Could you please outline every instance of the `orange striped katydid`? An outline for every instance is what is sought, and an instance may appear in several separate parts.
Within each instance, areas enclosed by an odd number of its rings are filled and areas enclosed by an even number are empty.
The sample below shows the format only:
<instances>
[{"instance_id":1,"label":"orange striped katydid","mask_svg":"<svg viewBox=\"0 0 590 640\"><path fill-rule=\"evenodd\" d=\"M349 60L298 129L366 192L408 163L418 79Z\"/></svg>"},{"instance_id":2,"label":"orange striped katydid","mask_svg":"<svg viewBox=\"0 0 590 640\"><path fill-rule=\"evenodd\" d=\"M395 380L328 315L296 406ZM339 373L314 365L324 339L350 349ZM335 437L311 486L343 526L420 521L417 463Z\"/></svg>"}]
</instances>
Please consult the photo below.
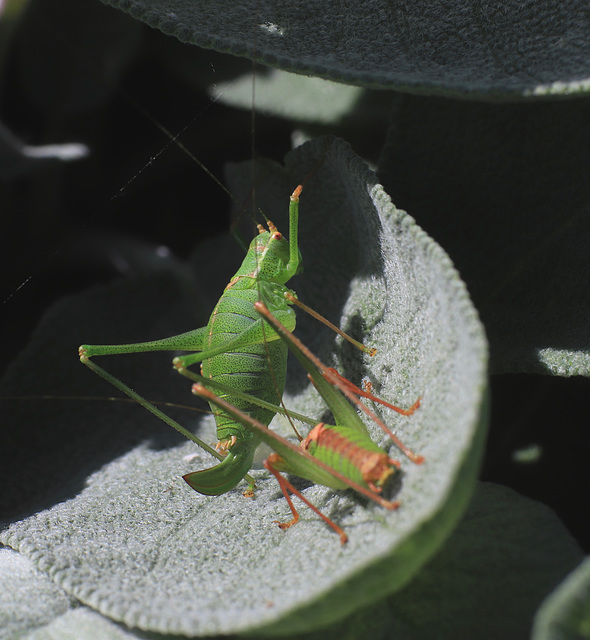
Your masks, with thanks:
<instances>
[{"instance_id":1,"label":"orange striped katydid","mask_svg":"<svg viewBox=\"0 0 590 640\"><path fill-rule=\"evenodd\" d=\"M265 460L264 465L277 479L293 515L292 521L277 524L285 530L299 521L299 515L289 495L288 490L295 494L316 513L339 535L342 543L347 541L347 535L342 529L312 504L284 477L278 472L287 472L335 489L351 488L388 509L396 509L400 503L384 499L380 494L385 483L401 465L372 441L364 424L360 419L350 400L371 416L384 430L403 453L416 464L421 464L424 459L410 450L359 400L358 396L369 397L405 415L410 415L419 407L420 399L406 411L374 397L345 380L331 368L327 367L284 326L275 317L262 303L256 302L254 307L288 346L307 371L310 378L332 412L335 419L336 425L317 424L297 447L251 417L213 394L200 383L193 385L193 393L203 397L252 431L275 451Z\"/></svg>"},{"instance_id":2,"label":"orange striped katydid","mask_svg":"<svg viewBox=\"0 0 590 640\"><path fill-rule=\"evenodd\" d=\"M259 233L252 242L241 267L231 280L213 311L207 326L161 340L121 345L82 345L79 349L80 360L88 367L178 431L221 460L220 464L192 475L189 484L196 490L207 495L217 495L227 492L246 476L252 490L255 482L247 473L252 465L254 453L260 441L257 432L246 428L223 409L214 409L217 427L217 452L91 360L95 356L167 350L178 350L194 352L174 359L174 366L185 373L191 365L200 363L205 383L222 395L228 403L260 423L268 425L276 412L285 384L288 346L254 310L254 303L261 300L290 333L295 327L295 313L291 305L298 304L295 294L285 284L301 270L301 257L298 245L298 220L299 196L302 190L300 185L291 196L289 210L289 241L268 220L268 232L259 225ZM350 338L328 323L356 346L367 351L371 351Z\"/></svg>"}]
</instances>

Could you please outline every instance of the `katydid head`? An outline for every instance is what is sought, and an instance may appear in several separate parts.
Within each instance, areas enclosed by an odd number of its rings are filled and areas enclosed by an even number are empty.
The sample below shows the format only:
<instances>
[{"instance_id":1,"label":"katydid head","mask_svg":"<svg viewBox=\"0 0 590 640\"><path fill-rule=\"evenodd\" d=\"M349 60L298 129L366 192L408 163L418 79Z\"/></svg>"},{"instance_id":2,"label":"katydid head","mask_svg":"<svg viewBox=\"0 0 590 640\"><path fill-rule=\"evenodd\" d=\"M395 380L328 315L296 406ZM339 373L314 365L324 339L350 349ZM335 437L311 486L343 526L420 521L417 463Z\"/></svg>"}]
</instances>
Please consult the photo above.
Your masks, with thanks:
<instances>
[{"instance_id":1,"label":"katydid head","mask_svg":"<svg viewBox=\"0 0 590 640\"><path fill-rule=\"evenodd\" d=\"M298 248L295 261L291 261L291 250L290 243L277 229L272 222L268 221L269 231L262 231L252 240L247 254L237 275L252 277L285 285L291 278L302 271L302 259Z\"/></svg>"},{"instance_id":2,"label":"katydid head","mask_svg":"<svg viewBox=\"0 0 590 640\"><path fill-rule=\"evenodd\" d=\"M240 270L236 275L256 278L283 285L287 283L292 277L302 272L302 257L298 247L298 231L299 199L303 186L299 185L294 191L290 198L289 213L289 230L290 240L286 239L278 230L274 223L267 219L268 232L259 224L259 234L251 243L248 252Z\"/></svg>"}]
</instances>

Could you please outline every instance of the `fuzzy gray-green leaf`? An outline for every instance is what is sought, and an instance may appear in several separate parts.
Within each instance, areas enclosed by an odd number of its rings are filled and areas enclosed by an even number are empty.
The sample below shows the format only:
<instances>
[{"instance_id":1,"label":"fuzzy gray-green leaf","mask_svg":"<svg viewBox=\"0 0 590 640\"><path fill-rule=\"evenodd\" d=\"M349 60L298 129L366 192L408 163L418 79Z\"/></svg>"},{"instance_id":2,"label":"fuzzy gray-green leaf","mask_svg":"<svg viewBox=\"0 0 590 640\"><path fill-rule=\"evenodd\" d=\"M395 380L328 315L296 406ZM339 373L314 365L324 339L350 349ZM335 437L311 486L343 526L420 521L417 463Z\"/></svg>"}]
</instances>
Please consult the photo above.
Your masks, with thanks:
<instances>
[{"instance_id":1,"label":"fuzzy gray-green leaf","mask_svg":"<svg viewBox=\"0 0 590 640\"><path fill-rule=\"evenodd\" d=\"M0 636L1 640L10 640L17 637L21 637L27 632L43 626L68 610L71 604L70 598L44 574L34 567L30 560L10 549L0 548Z\"/></svg>"},{"instance_id":2,"label":"fuzzy gray-green leaf","mask_svg":"<svg viewBox=\"0 0 590 640\"><path fill-rule=\"evenodd\" d=\"M259 472L257 497L246 500L238 489L218 497L204 497L190 490L180 476L211 464L206 455L130 404L63 400L6 400L3 416L15 427L4 443L2 468L9 523L1 540L29 558L69 594L106 616L142 630L191 636L238 633L275 635L307 632L336 622L403 586L438 549L458 521L472 494L486 431L486 341L463 284L443 251L402 211L396 209L363 162L340 140L329 138L305 145L288 155L285 169L274 163L261 163L257 177L257 203L279 227L284 229L290 192L307 177L300 210L300 244L306 271L292 283L300 298L379 350L374 358L361 355L313 320L299 316L297 333L321 358L358 384L366 376L384 399L406 406L422 396L422 408L411 417L382 414L399 437L427 459L421 467L404 460L400 480L393 488L402 505L395 513L360 501L350 492L338 493L320 486L305 487L305 495L348 532L350 542L342 548L336 535L303 506L299 523L285 533L272 521L288 519L288 508L274 480ZM80 365L75 351L79 343L133 341L169 335L198 326L200 310L194 299L194 283L164 275L95 289L57 305L7 376L1 397L28 394L33 374L35 394L109 396L113 391ZM102 358L101 363L149 399L192 403L187 383L173 372L168 353ZM321 418L323 407L295 362L290 364L285 403L297 411ZM210 418L200 421L190 415L181 419L195 426L204 440L215 440ZM242 167L233 183L238 196L246 190L251 171ZM376 441L389 448L386 437L369 424ZM211 280L204 265L196 277L204 284Z\"/></svg>"}]
</instances>

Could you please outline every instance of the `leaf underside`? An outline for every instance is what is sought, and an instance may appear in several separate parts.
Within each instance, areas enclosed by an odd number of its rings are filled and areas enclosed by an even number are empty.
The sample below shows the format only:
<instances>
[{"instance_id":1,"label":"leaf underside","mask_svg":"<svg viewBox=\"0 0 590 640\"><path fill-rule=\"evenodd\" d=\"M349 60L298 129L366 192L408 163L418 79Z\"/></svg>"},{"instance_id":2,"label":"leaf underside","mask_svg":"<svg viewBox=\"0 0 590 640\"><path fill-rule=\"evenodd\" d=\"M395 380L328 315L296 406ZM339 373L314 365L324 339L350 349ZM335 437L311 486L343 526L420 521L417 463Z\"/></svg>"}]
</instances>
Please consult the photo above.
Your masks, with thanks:
<instances>
[{"instance_id":1,"label":"leaf underside","mask_svg":"<svg viewBox=\"0 0 590 640\"><path fill-rule=\"evenodd\" d=\"M434 3L424 0L410 3L370 1L358 2L337 0L325 1L304 0L297 3L277 3L273 0L250 0L244 2L201 0L197 3L185 0L103 0L152 26L185 42L242 56L253 57L266 64L287 70L360 85L427 93L498 99L511 99L528 96L563 95L588 91L588 18L584 2L556 3L523 3L518 0L505 1L500 8L494 3L469 5L459 2ZM322 19L314 20L320 10Z\"/></svg>"}]
</instances>

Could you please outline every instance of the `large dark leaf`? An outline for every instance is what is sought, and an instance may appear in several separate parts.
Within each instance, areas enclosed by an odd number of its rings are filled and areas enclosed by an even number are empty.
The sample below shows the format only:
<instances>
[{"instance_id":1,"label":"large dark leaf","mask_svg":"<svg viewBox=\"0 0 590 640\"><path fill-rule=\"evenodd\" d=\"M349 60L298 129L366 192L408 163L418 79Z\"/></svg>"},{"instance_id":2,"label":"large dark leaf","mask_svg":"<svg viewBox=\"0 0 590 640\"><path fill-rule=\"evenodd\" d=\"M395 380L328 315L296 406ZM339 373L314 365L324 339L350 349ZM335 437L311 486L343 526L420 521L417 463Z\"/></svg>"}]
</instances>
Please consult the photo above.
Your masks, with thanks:
<instances>
[{"instance_id":1,"label":"large dark leaf","mask_svg":"<svg viewBox=\"0 0 590 640\"><path fill-rule=\"evenodd\" d=\"M225 52L257 58L269 65L358 84L427 92L486 96L496 98L557 93L564 94L588 90L588 16L583 2L523 2L511 0L499 6L494 2L471 4L458 0L434 3L425 0L409 3L394 1L306 0L295 3L270 0L251 0L244 2L205 0L194 2L183 0L104 0L153 26L184 41Z\"/></svg>"}]
</instances>

